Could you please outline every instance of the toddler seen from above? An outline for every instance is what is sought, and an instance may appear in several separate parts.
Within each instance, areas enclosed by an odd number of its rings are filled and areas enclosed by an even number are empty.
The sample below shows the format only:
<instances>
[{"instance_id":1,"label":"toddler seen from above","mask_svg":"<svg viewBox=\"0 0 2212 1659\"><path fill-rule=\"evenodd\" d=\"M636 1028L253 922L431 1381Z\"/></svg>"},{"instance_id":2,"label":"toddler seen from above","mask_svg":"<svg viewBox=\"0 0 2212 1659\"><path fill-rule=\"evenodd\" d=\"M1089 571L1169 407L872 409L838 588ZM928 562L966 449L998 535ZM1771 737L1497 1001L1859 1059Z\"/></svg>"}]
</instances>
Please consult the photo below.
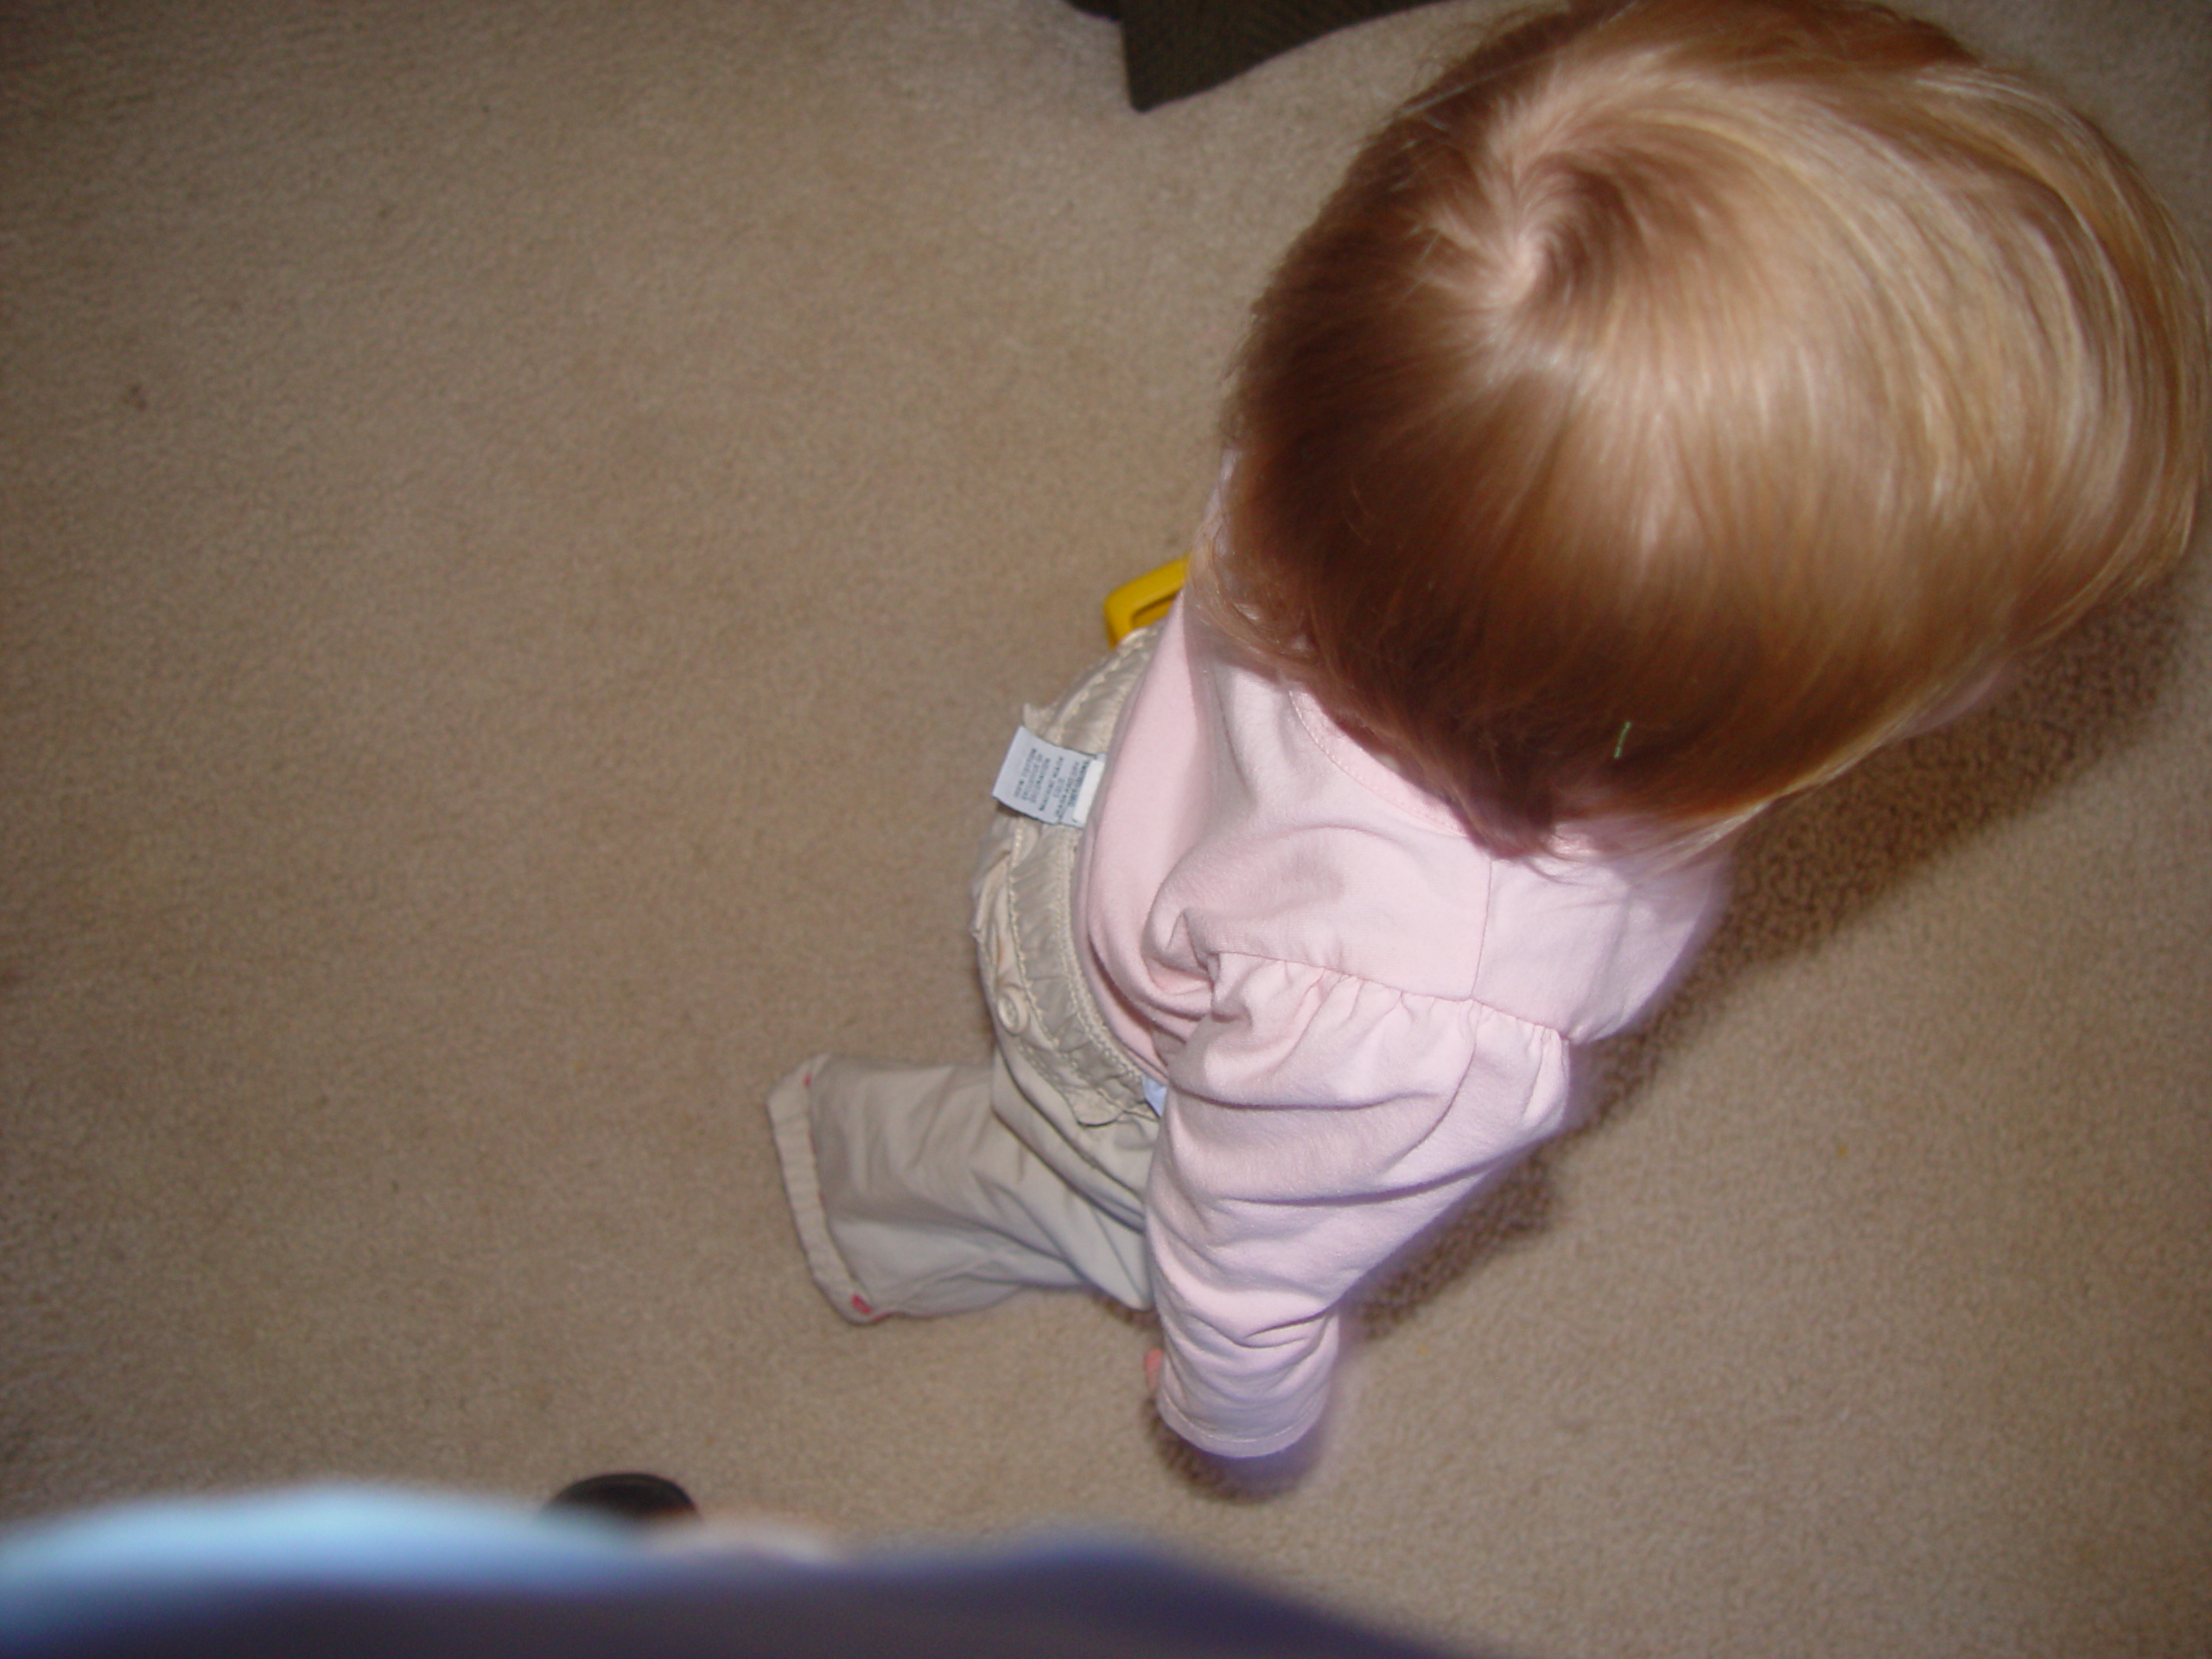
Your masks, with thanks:
<instances>
[{"instance_id":1,"label":"toddler seen from above","mask_svg":"<svg viewBox=\"0 0 2212 1659\"><path fill-rule=\"evenodd\" d=\"M1347 1301L1373 1272L1565 1124L1573 1050L1636 1021L1674 981L1713 918L1731 840L1758 812L1974 705L2028 652L2171 569L2187 543L2207 468L2206 283L2186 240L2128 162L2092 124L2029 79L1986 67L1938 28L1848 0L1596 0L1516 17L1401 109L1367 144L1262 298L1230 392L1222 476L1177 606L1026 723L1032 756L1078 781L998 813L976 880L976 931L997 1043L989 1064L919 1067L821 1056L793 1071L769 1100L788 1195L816 1282L855 1321L972 1310L1026 1287L1090 1287L1160 1319L1154 1395L1165 1422L1207 1452L1251 1459L1299 1446L1324 1419Z\"/></svg>"}]
</instances>

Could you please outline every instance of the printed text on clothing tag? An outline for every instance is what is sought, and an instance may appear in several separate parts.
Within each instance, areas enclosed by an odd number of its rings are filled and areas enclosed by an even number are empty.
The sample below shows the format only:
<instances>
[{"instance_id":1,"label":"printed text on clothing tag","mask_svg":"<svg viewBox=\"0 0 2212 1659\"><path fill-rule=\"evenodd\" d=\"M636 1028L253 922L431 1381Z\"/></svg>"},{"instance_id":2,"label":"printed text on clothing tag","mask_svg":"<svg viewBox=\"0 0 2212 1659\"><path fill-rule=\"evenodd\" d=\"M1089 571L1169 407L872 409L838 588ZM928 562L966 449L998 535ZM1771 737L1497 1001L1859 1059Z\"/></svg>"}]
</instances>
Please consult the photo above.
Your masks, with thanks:
<instances>
[{"instance_id":1,"label":"printed text on clothing tag","mask_svg":"<svg viewBox=\"0 0 2212 1659\"><path fill-rule=\"evenodd\" d=\"M1104 758L1046 742L1025 728L1017 730L992 789L995 799L1014 810L1047 823L1081 827L1085 822L1104 769Z\"/></svg>"}]
</instances>

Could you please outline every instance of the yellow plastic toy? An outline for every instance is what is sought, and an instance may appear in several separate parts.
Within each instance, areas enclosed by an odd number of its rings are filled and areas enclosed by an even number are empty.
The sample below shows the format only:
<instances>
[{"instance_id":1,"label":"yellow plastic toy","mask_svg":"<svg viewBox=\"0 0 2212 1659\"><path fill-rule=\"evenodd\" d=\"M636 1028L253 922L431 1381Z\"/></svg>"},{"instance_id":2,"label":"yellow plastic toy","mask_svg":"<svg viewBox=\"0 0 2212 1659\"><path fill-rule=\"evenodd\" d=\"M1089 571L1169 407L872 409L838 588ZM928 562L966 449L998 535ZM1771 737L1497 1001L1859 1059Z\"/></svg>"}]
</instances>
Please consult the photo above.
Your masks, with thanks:
<instances>
[{"instance_id":1,"label":"yellow plastic toy","mask_svg":"<svg viewBox=\"0 0 2212 1659\"><path fill-rule=\"evenodd\" d=\"M1129 633L1163 618L1187 578L1188 558L1180 556L1115 589L1104 601L1105 626L1109 645L1117 646Z\"/></svg>"}]
</instances>

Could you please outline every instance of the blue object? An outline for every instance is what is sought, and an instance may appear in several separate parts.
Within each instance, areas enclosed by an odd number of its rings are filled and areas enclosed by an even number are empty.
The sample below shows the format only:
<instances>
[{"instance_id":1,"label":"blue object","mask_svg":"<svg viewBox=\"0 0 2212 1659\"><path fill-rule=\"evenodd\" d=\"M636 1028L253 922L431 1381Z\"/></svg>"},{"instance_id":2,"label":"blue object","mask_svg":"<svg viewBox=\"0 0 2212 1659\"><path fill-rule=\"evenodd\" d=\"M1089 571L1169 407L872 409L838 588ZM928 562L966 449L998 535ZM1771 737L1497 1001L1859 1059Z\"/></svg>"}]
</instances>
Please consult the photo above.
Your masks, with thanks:
<instances>
[{"instance_id":1,"label":"blue object","mask_svg":"<svg viewBox=\"0 0 2212 1659\"><path fill-rule=\"evenodd\" d=\"M1064 1539L997 1550L884 1553L825 1565L712 1547L663 1551L619 1523L397 1492L335 1488L255 1498L144 1503L0 1538L0 1659L1447 1659L1441 1649L1403 1640L1125 1542Z\"/></svg>"}]
</instances>

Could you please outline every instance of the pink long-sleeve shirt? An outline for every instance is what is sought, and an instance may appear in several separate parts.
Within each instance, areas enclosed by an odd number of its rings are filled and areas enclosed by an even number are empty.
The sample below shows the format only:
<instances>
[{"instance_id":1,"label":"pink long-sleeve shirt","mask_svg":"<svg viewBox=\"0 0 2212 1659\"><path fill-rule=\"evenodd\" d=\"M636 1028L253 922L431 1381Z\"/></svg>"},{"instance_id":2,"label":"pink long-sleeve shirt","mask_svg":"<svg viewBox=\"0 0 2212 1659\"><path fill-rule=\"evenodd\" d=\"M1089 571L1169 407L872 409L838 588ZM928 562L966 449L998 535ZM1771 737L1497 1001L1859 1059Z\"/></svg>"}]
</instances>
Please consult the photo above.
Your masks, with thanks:
<instances>
[{"instance_id":1,"label":"pink long-sleeve shirt","mask_svg":"<svg viewBox=\"0 0 2212 1659\"><path fill-rule=\"evenodd\" d=\"M1712 861L1672 870L1572 855L1501 860L1471 839L1449 809L1362 749L1306 695L1236 658L1179 604L1122 717L1078 861L1075 908L1091 988L1116 1036L1166 1092L1147 1191L1147 1249L1166 1355L1157 1402L1168 1425L1200 1447L1233 1456L1262 1455L1296 1444L1323 1415L1346 1293L1414 1235L1565 1122L1571 1045L1622 1029L1656 999L1699 942L1723 881Z\"/></svg>"}]
</instances>

